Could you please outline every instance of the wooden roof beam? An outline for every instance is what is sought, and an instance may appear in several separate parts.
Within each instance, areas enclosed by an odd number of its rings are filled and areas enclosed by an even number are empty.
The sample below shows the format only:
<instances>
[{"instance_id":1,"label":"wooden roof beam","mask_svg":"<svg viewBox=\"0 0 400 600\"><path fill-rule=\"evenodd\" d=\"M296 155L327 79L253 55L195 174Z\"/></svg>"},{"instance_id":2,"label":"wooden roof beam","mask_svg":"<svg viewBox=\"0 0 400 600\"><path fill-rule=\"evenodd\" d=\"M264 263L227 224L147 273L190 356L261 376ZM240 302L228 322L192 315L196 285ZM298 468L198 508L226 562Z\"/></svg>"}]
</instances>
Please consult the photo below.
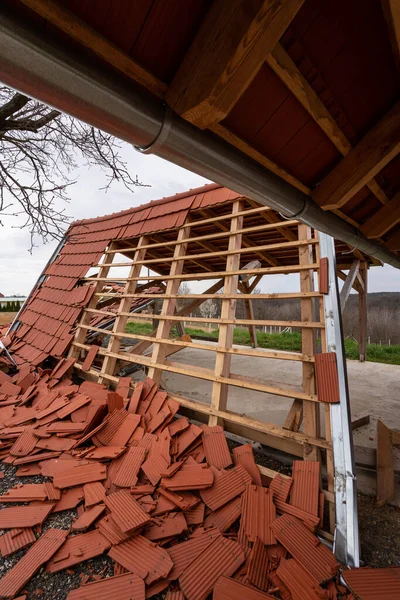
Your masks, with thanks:
<instances>
[{"instance_id":1,"label":"wooden roof beam","mask_svg":"<svg viewBox=\"0 0 400 600\"><path fill-rule=\"evenodd\" d=\"M400 0L382 0L382 7L385 19L386 19L389 35L389 37L392 47L398 71L400 74Z\"/></svg>"},{"instance_id":2,"label":"wooden roof beam","mask_svg":"<svg viewBox=\"0 0 400 600\"><path fill-rule=\"evenodd\" d=\"M383 206L369 218L361 228L362 233L367 237L373 239L380 238L392 228L400 222L400 191L389 201L389 203Z\"/></svg>"},{"instance_id":3,"label":"wooden roof beam","mask_svg":"<svg viewBox=\"0 0 400 600\"><path fill-rule=\"evenodd\" d=\"M341 154L345 156L349 153L352 148L351 144L319 97L281 45L278 43L267 58L266 62L275 73L287 87L319 126ZM376 181L373 178L367 185L373 194L384 204L388 202L387 196Z\"/></svg>"},{"instance_id":4,"label":"wooden roof beam","mask_svg":"<svg viewBox=\"0 0 400 600\"><path fill-rule=\"evenodd\" d=\"M394 106L364 137L347 155L324 179L318 187L312 193L313 200L325 210L340 208L368 183L387 164L400 152L400 102L397 102Z\"/></svg>"},{"instance_id":5,"label":"wooden roof beam","mask_svg":"<svg viewBox=\"0 0 400 600\"><path fill-rule=\"evenodd\" d=\"M202 129L209 127L225 118L252 81L269 53L274 47L293 19L305 0L255 0L251 2L240 0L216 0L212 5L166 94L167 101L173 109L185 119Z\"/></svg>"}]
</instances>

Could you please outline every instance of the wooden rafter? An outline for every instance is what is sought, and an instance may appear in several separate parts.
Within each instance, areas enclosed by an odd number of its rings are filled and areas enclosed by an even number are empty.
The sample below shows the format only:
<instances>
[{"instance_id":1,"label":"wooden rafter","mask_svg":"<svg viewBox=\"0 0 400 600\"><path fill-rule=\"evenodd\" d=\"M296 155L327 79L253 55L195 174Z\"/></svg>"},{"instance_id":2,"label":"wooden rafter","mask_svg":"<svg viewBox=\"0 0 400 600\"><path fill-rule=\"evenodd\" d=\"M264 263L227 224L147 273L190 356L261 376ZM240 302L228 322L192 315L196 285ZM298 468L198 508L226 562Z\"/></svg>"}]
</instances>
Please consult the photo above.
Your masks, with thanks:
<instances>
[{"instance_id":1,"label":"wooden rafter","mask_svg":"<svg viewBox=\"0 0 400 600\"><path fill-rule=\"evenodd\" d=\"M309 114L324 132L340 153L345 156L349 153L352 148L351 144L319 97L286 52L282 46L278 43L268 57L266 61L269 65L302 105ZM384 204L388 201L386 194L375 180L371 180L367 185L373 194Z\"/></svg>"},{"instance_id":2,"label":"wooden rafter","mask_svg":"<svg viewBox=\"0 0 400 600\"><path fill-rule=\"evenodd\" d=\"M166 94L167 101L178 114L202 129L221 121L226 116L254 78L268 54L279 40L305 0L263 0L245 3L241 0L216 0L212 5Z\"/></svg>"},{"instance_id":3,"label":"wooden rafter","mask_svg":"<svg viewBox=\"0 0 400 600\"><path fill-rule=\"evenodd\" d=\"M345 204L359 191L387 164L400 152L400 102L398 102L365 136L325 178L312 194L314 201L325 210L339 208Z\"/></svg>"},{"instance_id":4,"label":"wooden rafter","mask_svg":"<svg viewBox=\"0 0 400 600\"><path fill-rule=\"evenodd\" d=\"M358 274L360 266L360 260L355 260L347 276L341 291L340 294L340 300L341 310L343 314L343 312L347 303L348 298L350 293Z\"/></svg>"},{"instance_id":5,"label":"wooden rafter","mask_svg":"<svg viewBox=\"0 0 400 600\"><path fill-rule=\"evenodd\" d=\"M369 238L379 238L389 231L389 230L400 222L400 192L399 192L384 206L383 206L369 218L361 228L362 233Z\"/></svg>"},{"instance_id":6,"label":"wooden rafter","mask_svg":"<svg viewBox=\"0 0 400 600\"><path fill-rule=\"evenodd\" d=\"M382 5L383 11L388 27L389 37L392 47L398 71L400 74L400 0L382 0Z\"/></svg>"}]
</instances>

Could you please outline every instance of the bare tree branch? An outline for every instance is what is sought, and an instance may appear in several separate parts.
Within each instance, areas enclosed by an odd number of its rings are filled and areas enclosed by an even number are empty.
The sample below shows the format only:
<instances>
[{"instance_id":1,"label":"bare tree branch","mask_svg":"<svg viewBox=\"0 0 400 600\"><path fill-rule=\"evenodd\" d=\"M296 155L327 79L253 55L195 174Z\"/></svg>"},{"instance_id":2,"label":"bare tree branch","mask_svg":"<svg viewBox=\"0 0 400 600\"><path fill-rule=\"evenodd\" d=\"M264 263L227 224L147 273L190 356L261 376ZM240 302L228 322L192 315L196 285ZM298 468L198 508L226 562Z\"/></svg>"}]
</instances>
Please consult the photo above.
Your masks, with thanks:
<instances>
[{"instance_id":1,"label":"bare tree branch","mask_svg":"<svg viewBox=\"0 0 400 600\"><path fill-rule=\"evenodd\" d=\"M31 237L31 250L37 236L45 242L54 239L60 239L70 220L64 208L59 208L60 202L64 204L69 202L68 189L75 181L72 175L79 165L77 159L83 159L85 166L99 166L105 175L106 182L102 189L108 189L116 181L123 183L128 190L133 191L136 186L142 185L136 177L132 178L125 163L120 156L120 142L114 137L48 107L6 87L0 87L0 215L17 217L17 227L29 229Z\"/></svg>"}]
</instances>

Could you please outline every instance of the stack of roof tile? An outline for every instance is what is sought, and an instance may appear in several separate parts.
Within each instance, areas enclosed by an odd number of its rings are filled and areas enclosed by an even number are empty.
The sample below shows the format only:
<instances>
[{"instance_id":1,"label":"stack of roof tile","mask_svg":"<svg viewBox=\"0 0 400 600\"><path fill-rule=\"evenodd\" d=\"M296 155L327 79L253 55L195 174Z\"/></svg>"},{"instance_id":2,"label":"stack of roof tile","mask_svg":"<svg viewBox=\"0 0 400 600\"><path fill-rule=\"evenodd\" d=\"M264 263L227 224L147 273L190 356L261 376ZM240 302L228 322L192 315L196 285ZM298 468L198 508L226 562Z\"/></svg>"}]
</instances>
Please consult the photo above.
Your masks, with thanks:
<instances>
[{"instance_id":1,"label":"stack of roof tile","mask_svg":"<svg viewBox=\"0 0 400 600\"><path fill-rule=\"evenodd\" d=\"M295 461L291 478L277 475L269 487L263 485L250 444L235 449L232 457L221 427L197 426L176 415L179 405L149 379L132 389L129 380L120 382L116 392L109 392L104 385L87 382L77 384L67 378L74 361L62 359L51 372L24 366L13 377L0 372L0 456L4 463L17 466L21 484L7 490L0 499L6 505L0 512L0 552L4 557L26 548L25 554L0 581L0 597L14 598L43 564L49 574L73 567L105 552L115 564L114 575L68 591L69 600L115 596L122 600L150 598L160 592L166 592L169 599L204 600L212 594L216 600L279 598L287 600L346 598L346 591L339 583L339 565L331 552L314 534L320 521L319 482L319 463ZM51 513L79 508L79 515L69 530L49 529L42 535L38 532ZM45 476L42 483L24 484L24 477L34 474Z\"/></svg>"}]
</instances>

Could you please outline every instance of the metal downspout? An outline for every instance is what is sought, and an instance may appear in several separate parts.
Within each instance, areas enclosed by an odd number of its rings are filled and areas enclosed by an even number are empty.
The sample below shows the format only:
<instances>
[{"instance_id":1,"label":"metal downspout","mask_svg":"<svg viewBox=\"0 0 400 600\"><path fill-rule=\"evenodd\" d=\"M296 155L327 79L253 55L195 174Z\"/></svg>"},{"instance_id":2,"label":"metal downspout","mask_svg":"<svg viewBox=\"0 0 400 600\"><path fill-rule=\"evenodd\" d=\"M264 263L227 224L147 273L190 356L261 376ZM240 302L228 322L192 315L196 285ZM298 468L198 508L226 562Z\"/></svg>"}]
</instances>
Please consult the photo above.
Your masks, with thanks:
<instances>
[{"instance_id":1,"label":"metal downspout","mask_svg":"<svg viewBox=\"0 0 400 600\"><path fill-rule=\"evenodd\" d=\"M30 30L3 14L0 18L0 78L5 84L139 147L223 185L291 217L297 217L303 222L395 267L400 269L400 258L387 250L375 241L366 239L358 230L329 211L324 211L307 196L249 157L211 133L199 130L177 115L167 110L161 101L114 74L105 77L81 56L74 60L58 47L52 45ZM108 73L106 67L102 67L102 73Z\"/></svg>"}]
</instances>

